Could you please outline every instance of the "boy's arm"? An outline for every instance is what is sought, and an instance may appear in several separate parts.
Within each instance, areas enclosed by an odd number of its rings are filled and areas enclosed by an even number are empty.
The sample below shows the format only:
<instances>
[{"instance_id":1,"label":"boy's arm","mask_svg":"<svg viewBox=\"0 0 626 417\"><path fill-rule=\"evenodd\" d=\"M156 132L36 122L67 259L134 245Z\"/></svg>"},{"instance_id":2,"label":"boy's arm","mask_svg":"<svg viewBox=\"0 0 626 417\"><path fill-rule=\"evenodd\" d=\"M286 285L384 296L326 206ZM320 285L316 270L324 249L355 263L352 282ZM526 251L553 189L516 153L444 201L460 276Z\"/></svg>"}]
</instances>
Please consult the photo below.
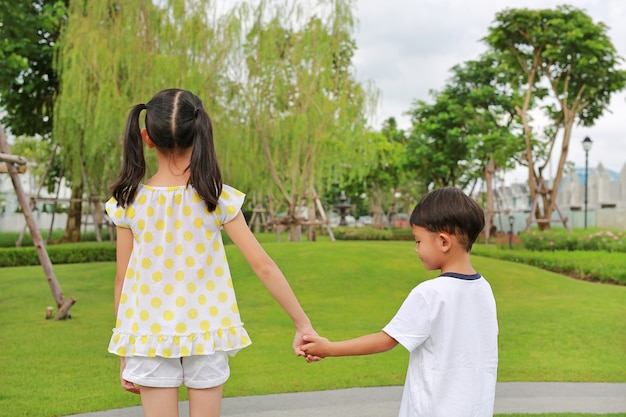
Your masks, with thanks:
<instances>
[{"instance_id":1,"label":"boy's arm","mask_svg":"<svg viewBox=\"0 0 626 417\"><path fill-rule=\"evenodd\" d=\"M300 348L308 355L316 356L324 358L330 356L352 356L373 354L387 351L396 346L398 342L386 333L381 331L381 332L366 335L352 339L336 342L332 342L325 338L318 336L308 335L303 338L307 343Z\"/></svg>"}]
</instances>

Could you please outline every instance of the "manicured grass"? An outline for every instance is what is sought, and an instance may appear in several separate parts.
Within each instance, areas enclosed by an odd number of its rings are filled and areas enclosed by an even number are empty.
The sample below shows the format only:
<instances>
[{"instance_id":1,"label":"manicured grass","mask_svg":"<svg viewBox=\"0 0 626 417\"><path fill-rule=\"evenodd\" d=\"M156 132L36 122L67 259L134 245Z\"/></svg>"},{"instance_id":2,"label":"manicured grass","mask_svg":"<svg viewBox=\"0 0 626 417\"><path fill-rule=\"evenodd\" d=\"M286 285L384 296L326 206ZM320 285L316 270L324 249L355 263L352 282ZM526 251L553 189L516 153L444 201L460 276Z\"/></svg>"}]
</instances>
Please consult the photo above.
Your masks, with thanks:
<instances>
[{"instance_id":1,"label":"manicured grass","mask_svg":"<svg viewBox=\"0 0 626 417\"><path fill-rule=\"evenodd\" d=\"M138 405L139 397L124 392L118 385L118 359L105 351L113 324L112 287L115 267L113 263L55 265L55 272L66 295L79 300L72 309L73 319L65 322L45 321L45 308L54 302L41 267L2 268L0 275L0 349L5 360L0 361L3 389L0 393L0 415L48 417ZM499 381L545 381L626 382L626 287L583 282L512 262L474 257L474 266L492 283L499 310L500 336ZM410 242L321 242L313 243L263 243L266 249L282 268L319 332L332 339L342 339L380 330L393 315L411 289L418 283L437 274L423 270ZM243 319L254 343L231 360L232 375L225 387L225 397L285 392L323 390L356 386L403 385L408 355L400 346L385 354L351 358L331 358L311 365L293 356L291 345L293 330L289 319L267 293L235 248L227 247Z\"/></svg>"},{"instance_id":2,"label":"manicured grass","mask_svg":"<svg viewBox=\"0 0 626 417\"><path fill-rule=\"evenodd\" d=\"M583 413L585 414L575 413L550 413L546 414L498 414L495 416L518 417L601 417L599 416L606 417L626 417L626 413L610 414L589 414Z\"/></svg>"}]
</instances>

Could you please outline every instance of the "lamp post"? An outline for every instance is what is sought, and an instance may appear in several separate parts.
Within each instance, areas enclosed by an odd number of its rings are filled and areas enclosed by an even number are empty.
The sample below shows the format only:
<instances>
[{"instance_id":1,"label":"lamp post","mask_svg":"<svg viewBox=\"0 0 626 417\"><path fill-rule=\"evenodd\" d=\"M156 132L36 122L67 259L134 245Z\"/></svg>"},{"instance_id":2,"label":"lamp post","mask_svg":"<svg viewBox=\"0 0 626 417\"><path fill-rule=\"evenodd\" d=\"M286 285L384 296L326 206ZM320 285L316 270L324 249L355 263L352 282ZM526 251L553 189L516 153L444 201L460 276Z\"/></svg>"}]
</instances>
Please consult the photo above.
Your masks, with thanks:
<instances>
[{"instance_id":1,"label":"lamp post","mask_svg":"<svg viewBox=\"0 0 626 417\"><path fill-rule=\"evenodd\" d=\"M513 249L513 247L512 242L514 229L513 229L515 218L512 214L508 218L510 227L509 234L509 248L512 249Z\"/></svg>"},{"instance_id":2,"label":"lamp post","mask_svg":"<svg viewBox=\"0 0 626 417\"><path fill-rule=\"evenodd\" d=\"M587 229L587 219L588 197L588 155L592 145L592 141L587 135L582 142L582 145L585 152L585 182L584 205L584 228Z\"/></svg>"}]
</instances>

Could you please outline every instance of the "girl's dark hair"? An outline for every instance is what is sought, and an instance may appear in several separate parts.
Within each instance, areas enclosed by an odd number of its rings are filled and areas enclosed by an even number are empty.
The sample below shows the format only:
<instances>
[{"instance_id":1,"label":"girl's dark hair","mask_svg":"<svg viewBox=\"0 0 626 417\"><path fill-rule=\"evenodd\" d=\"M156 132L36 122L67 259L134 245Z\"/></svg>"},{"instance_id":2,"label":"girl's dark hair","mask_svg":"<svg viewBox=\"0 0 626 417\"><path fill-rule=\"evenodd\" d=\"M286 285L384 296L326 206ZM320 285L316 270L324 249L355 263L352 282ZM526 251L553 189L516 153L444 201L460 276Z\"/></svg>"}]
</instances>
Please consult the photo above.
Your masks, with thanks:
<instances>
[{"instance_id":1,"label":"girl's dark hair","mask_svg":"<svg viewBox=\"0 0 626 417\"><path fill-rule=\"evenodd\" d=\"M189 165L186 169L189 173L188 185L192 185L207 205L209 211L215 211L222 188L222 178L215 151L211 120L199 97L189 91L178 89L165 89L156 94L145 104L138 104L131 109L126 125L123 142L123 164L118 178L111 188L113 196L120 206L124 207L133 201L139 184L145 175L146 169L139 119L141 111L146 110L145 125L149 137L157 149L183 150L193 146Z\"/></svg>"},{"instance_id":2,"label":"girl's dark hair","mask_svg":"<svg viewBox=\"0 0 626 417\"><path fill-rule=\"evenodd\" d=\"M430 192L421 199L414 209L410 217L410 225L421 227L433 233L443 232L454 234L465 247L468 252L485 226L484 212L477 202L465 194L462 190L452 187L444 187Z\"/></svg>"}]
</instances>

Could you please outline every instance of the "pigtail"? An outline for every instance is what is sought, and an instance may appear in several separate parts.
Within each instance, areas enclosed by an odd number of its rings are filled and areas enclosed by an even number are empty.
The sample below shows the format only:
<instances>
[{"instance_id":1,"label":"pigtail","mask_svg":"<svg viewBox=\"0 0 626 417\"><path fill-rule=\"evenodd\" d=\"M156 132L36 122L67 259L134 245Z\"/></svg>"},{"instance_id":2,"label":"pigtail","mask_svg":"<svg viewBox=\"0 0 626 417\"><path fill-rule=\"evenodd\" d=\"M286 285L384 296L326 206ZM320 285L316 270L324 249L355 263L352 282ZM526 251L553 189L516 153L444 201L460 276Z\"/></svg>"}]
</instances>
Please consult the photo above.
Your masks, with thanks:
<instances>
[{"instance_id":1,"label":"pigtail","mask_svg":"<svg viewBox=\"0 0 626 417\"><path fill-rule=\"evenodd\" d=\"M146 164L143 149L143 143L139 121L139 114L146 108L146 104L138 104L132 108L127 120L123 141L123 161L119 176L115 182L111 187L112 195L117 201L119 206L124 207L133 201L139 184L145 175L146 169Z\"/></svg>"},{"instance_id":2,"label":"pigtail","mask_svg":"<svg viewBox=\"0 0 626 417\"><path fill-rule=\"evenodd\" d=\"M190 174L188 184L191 184L206 203L207 207L210 212L216 209L222 189L222 178L213 141L212 123L208 114L203 108L195 108L193 115L193 125L192 129L193 139L193 148L189 166Z\"/></svg>"}]
</instances>

